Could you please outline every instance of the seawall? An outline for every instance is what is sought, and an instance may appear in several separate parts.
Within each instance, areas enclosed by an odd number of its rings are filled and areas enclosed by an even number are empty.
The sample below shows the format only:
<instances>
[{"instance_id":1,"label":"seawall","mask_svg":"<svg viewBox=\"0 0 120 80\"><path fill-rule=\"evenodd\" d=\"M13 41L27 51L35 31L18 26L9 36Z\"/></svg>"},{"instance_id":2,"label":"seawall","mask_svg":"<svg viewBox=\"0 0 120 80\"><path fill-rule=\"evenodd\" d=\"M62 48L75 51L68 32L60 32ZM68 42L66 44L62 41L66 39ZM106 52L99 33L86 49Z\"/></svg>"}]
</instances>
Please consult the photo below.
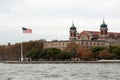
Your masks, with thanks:
<instances>
[{"instance_id":1,"label":"seawall","mask_svg":"<svg viewBox=\"0 0 120 80\"><path fill-rule=\"evenodd\" d=\"M24 62L18 61L2 61L1 63L15 64L68 64L81 63L120 63L120 60L101 60L99 61L22 61Z\"/></svg>"}]
</instances>

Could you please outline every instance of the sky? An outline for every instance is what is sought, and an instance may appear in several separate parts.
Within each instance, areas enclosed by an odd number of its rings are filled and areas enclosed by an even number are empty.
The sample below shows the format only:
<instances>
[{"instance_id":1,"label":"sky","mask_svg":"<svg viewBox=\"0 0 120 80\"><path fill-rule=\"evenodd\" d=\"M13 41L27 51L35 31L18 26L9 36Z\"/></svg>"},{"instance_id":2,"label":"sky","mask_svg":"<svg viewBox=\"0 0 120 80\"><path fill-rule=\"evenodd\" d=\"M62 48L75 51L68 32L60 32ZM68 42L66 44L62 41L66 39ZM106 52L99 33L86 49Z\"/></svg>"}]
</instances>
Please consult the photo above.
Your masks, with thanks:
<instances>
[{"instance_id":1,"label":"sky","mask_svg":"<svg viewBox=\"0 0 120 80\"><path fill-rule=\"evenodd\" d=\"M108 31L111 32L120 32L120 0L0 0L0 28L1 26L0 33L0 45L3 45L9 43L13 44L22 42L26 41L35 40L46 39L47 41L56 40L68 40L69 38L69 30L72 24L72 22L73 20L79 34L82 30L98 31L100 30L100 25L102 24L103 18L104 16L105 22L108 26ZM31 28L33 32L32 34L23 34L22 31L22 27Z\"/></svg>"}]
</instances>

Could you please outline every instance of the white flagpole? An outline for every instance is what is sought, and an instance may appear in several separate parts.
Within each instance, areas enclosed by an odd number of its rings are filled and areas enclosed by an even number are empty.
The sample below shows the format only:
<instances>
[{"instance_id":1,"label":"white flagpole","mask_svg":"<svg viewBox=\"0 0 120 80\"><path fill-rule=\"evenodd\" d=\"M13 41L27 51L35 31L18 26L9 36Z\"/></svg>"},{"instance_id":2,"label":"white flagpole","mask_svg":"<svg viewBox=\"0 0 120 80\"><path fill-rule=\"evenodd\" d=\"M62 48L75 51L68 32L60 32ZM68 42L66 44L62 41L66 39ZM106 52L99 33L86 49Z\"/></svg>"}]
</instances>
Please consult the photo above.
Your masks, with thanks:
<instances>
[{"instance_id":1,"label":"white flagpole","mask_svg":"<svg viewBox=\"0 0 120 80\"><path fill-rule=\"evenodd\" d=\"M21 63L23 60L23 42L21 42Z\"/></svg>"},{"instance_id":2,"label":"white flagpole","mask_svg":"<svg viewBox=\"0 0 120 80\"><path fill-rule=\"evenodd\" d=\"M32 29L30 29L22 27L23 33L27 33L31 34L32 33ZM23 42L21 42L21 62L24 61L23 56Z\"/></svg>"}]
</instances>

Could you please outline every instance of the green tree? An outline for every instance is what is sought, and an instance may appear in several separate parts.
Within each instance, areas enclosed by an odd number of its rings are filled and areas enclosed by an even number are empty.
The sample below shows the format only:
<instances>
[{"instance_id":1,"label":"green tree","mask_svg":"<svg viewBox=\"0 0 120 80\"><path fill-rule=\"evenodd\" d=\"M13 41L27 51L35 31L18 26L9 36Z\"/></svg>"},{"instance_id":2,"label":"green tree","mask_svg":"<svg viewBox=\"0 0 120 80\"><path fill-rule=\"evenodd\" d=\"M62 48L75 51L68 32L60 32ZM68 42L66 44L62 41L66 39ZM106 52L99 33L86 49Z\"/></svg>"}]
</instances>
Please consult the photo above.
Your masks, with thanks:
<instances>
[{"instance_id":1,"label":"green tree","mask_svg":"<svg viewBox=\"0 0 120 80\"><path fill-rule=\"evenodd\" d=\"M110 53L113 53L113 50L117 48L117 46L114 46L110 45L108 49Z\"/></svg>"},{"instance_id":2,"label":"green tree","mask_svg":"<svg viewBox=\"0 0 120 80\"><path fill-rule=\"evenodd\" d=\"M62 60L70 60L70 56L69 53L68 53L65 51L61 51L60 54L57 55L57 59Z\"/></svg>"},{"instance_id":3,"label":"green tree","mask_svg":"<svg viewBox=\"0 0 120 80\"><path fill-rule=\"evenodd\" d=\"M105 49L105 47L100 47L96 46L98 47L92 47L91 50L93 54L94 60L98 59L97 58L97 54L98 56L99 52Z\"/></svg>"},{"instance_id":4,"label":"green tree","mask_svg":"<svg viewBox=\"0 0 120 80\"><path fill-rule=\"evenodd\" d=\"M61 50L56 48L49 48L45 49L43 53L45 54L44 58L48 59L53 60L57 59L57 55L61 53Z\"/></svg>"},{"instance_id":5,"label":"green tree","mask_svg":"<svg viewBox=\"0 0 120 80\"><path fill-rule=\"evenodd\" d=\"M118 55L120 55L120 47L118 45L116 48L112 50L112 52Z\"/></svg>"},{"instance_id":6,"label":"green tree","mask_svg":"<svg viewBox=\"0 0 120 80\"><path fill-rule=\"evenodd\" d=\"M36 48L40 49L38 48L43 49L43 42L45 41L39 40L34 40L36 41L23 42L23 47L24 55L26 55L26 53L30 51L30 50L34 48Z\"/></svg>"},{"instance_id":7,"label":"green tree","mask_svg":"<svg viewBox=\"0 0 120 80\"><path fill-rule=\"evenodd\" d=\"M115 44L115 46L111 45L109 47L109 52L114 54L114 59L120 59L120 46L116 46Z\"/></svg>"},{"instance_id":8,"label":"green tree","mask_svg":"<svg viewBox=\"0 0 120 80\"><path fill-rule=\"evenodd\" d=\"M31 58L33 60L39 60L40 56L39 58L40 54L44 51L41 49L35 48L31 50L27 53L26 57Z\"/></svg>"}]
</instances>

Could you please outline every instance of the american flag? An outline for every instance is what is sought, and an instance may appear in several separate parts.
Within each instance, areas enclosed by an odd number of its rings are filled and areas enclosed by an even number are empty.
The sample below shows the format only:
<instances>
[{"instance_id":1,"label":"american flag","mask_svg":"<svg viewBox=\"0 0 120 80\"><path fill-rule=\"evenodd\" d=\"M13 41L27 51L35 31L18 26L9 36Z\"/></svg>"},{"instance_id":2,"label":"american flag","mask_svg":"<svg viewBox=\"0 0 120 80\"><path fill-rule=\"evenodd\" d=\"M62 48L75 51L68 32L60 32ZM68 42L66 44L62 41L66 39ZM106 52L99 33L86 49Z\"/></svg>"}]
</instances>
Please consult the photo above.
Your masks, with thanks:
<instances>
[{"instance_id":1,"label":"american flag","mask_svg":"<svg viewBox=\"0 0 120 80\"><path fill-rule=\"evenodd\" d=\"M32 33L32 29L27 29L29 28L22 27L23 34L24 33L32 34L30 33Z\"/></svg>"}]
</instances>

